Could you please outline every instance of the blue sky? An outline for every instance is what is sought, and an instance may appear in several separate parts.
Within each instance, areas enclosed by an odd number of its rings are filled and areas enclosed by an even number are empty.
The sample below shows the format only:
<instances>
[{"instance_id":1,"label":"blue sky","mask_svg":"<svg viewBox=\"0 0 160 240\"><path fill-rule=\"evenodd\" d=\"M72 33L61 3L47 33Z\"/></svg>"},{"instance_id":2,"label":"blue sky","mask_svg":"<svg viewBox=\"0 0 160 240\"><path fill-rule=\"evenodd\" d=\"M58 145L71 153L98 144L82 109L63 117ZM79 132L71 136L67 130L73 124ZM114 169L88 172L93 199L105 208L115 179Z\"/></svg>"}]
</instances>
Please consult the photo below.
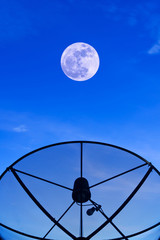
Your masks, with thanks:
<instances>
[{"instance_id":1,"label":"blue sky","mask_svg":"<svg viewBox=\"0 0 160 240\"><path fill-rule=\"evenodd\" d=\"M136 0L132 1L116 0L94 0L90 1L84 0L0 0L0 7L0 174L12 163L23 155L35 149L46 145L63 141L82 140L102 141L126 148L137 153L150 161L160 170L160 72L159 68L160 62L160 2L156 0ZM90 44L97 50L100 60L100 68L94 77L87 81L77 82L66 77L61 69L60 62L61 54L67 46L76 42L84 42Z\"/></svg>"},{"instance_id":2,"label":"blue sky","mask_svg":"<svg viewBox=\"0 0 160 240\"><path fill-rule=\"evenodd\" d=\"M104 0L95 1L77 0L32 1L18 0L1 0L0 5L0 125L0 174L9 165L18 158L36 148L53 143L70 140L90 140L101 141L125 147L141 155L151 162L160 169L160 78L159 64L160 60L160 4L158 0L146 1L122 1L114 0L110 1ZM76 42L84 42L93 46L98 52L100 59L100 67L96 75L88 81L80 82L73 81L65 76L60 67L60 60L63 50L69 45Z\"/></svg>"}]
</instances>

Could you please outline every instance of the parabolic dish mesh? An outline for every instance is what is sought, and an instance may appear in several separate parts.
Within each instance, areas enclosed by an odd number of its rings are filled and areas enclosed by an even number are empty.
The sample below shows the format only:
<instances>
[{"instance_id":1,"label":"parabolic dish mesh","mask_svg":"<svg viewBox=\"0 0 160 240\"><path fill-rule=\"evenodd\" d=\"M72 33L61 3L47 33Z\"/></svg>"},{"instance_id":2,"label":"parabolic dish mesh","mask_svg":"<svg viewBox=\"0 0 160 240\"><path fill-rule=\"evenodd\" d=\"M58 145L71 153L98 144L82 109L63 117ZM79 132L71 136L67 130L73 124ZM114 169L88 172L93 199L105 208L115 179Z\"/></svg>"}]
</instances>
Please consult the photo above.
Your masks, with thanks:
<instances>
[{"instance_id":1,"label":"parabolic dish mesh","mask_svg":"<svg viewBox=\"0 0 160 240\"><path fill-rule=\"evenodd\" d=\"M103 212L109 219L113 216L112 221L128 239L139 240L157 240L160 235L159 218L160 220L160 182L159 173L157 169L141 157L127 150L112 145L94 142L80 141L70 142L55 144L36 150L24 156L9 167L2 175L0 181L0 235L5 240L21 240L44 239L69 240L73 238L67 234L55 224L33 200L26 190L27 188L31 194L47 212L76 238L80 237L80 205L73 202L72 193L74 182L77 178L81 176L81 169L83 173L83 177L87 179L90 187L91 196L91 200L100 205ZM83 204L83 237L88 240L123 239L121 235L110 222L98 232L92 236L92 233L106 222L107 218L99 211L95 211L92 216L87 216L86 211L94 206L89 201ZM139 189L135 192L135 190L149 170L151 170ZM132 236L130 235L140 232L153 226L157 227L138 235ZM126 203L117 215L117 210ZM132 199L125 203L130 195ZM23 187L18 180L19 178L23 185ZM66 211L70 206L70 210ZM48 232L52 227L52 231Z\"/></svg>"}]
</instances>

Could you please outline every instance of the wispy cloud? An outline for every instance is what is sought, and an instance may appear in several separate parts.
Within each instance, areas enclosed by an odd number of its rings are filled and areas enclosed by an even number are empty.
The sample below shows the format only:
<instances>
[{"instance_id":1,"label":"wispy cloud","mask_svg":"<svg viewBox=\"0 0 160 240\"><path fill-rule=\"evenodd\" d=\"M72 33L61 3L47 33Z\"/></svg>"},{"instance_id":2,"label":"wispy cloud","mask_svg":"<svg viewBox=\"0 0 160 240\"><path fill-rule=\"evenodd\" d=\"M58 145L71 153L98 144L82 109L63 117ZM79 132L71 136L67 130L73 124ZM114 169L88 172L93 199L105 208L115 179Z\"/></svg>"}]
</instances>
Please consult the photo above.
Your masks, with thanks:
<instances>
[{"instance_id":1,"label":"wispy cloud","mask_svg":"<svg viewBox=\"0 0 160 240\"><path fill-rule=\"evenodd\" d=\"M0 140L0 173L4 171L7 166L8 166L21 156L39 147L58 142L65 141L81 139L86 139L86 133L84 133L84 129L82 129L69 123L63 121L63 122L57 119L49 118L45 116L41 116L28 113L21 113L10 111L0 111L0 131L1 135Z\"/></svg>"},{"instance_id":2,"label":"wispy cloud","mask_svg":"<svg viewBox=\"0 0 160 240\"><path fill-rule=\"evenodd\" d=\"M33 114L25 113L21 113L9 111L1 111L0 128L1 131L13 132L17 132L19 133L23 132L27 132L28 136L32 143L33 139L47 138L50 139L50 136L60 138L58 137L63 136L64 139L68 136L72 137L73 135L81 137L83 136L81 129L72 125L69 123L62 122L56 119L49 118L44 116L37 116Z\"/></svg>"},{"instance_id":3,"label":"wispy cloud","mask_svg":"<svg viewBox=\"0 0 160 240\"><path fill-rule=\"evenodd\" d=\"M20 113L12 111L0 111L0 133L1 131L0 145L1 159L5 159L5 167L22 155L39 147L58 142L72 140L90 140L111 143L131 150L139 154L155 165L159 170L160 164L159 137L159 119L157 116L159 116L160 107L156 107L156 109L148 109L135 113L127 124L122 122L118 123L109 123L106 127L106 122L93 121L93 119L88 119L86 118L79 122L72 123L58 118L38 115L31 113ZM102 167L98 172L92 172L92 168L89 167L90 171L89 173L100 179L103 177L104 168ZM157 126L155 133L149 123L142 120L146 119L150 119L150 116L156 116L154 119L154 125Z\"/></svg>"},{"instance_id":4,"label":"wispy cloud","mask_svg":"<svg viewBox=\"0 0 160 240\"><path fill-rule=\"evenodd\" d=\"M22 149L22 154L26 153L26 147L31 150L49 144L58 142L63 141L86 139L86 138L91 139L88 132L85 132L85 129L83 127L72 124L69 122L62 121L58 119L50 117L45 116L41 116L29 113L21 113L10 111L0 111L0 126L1 136L4 134L7 138L7 144L6 146L10 149L16 152L18 148L20 153ZM1 137L0 141L1 141L1 146L5 144L5 139ZM20 132L22 134L16 134Z\"/></svg>"},{"instance_id":5,"label":"wispy cloud","mask_svg":"<svg viewBox=\"0 0 160 240\"><path fill-rule=\"evenodd\" d=\"M122 192L124 193L128 191L128 192L132 190L136 185L136 176L134 180L134 177L131 182L130 178L123 180L119 179L117 185L117 181L115 184L102 184L99 188L98 186L97 191L106 192ZM142 193L144 199L144 197L148 197L148 198L152 195L153 197L153 194L159 196L160 192L160 184L153 181L151 181L150 184L148 184L142 187L143 195ZM154 189L153 187L154 185Z\"/></svg>"},{"instance_id":6,"label":"wispy cloud","mask_svg":"<svg viewBox=\"0 0 160 240\"><path fill-rule=\"evenodd\" d=\"M20 133L25 132L29 131L28 130L26 126L24 125L20 125L18 126L13 128L13 131L16 132Z\"/></svg>"},{"instance_id":7,"label":"wispy cloud","mask_svg":"<svg viewBox=\"0 0 160 240\"><path fill-rule=\"evenodd\" d=\"M148 51L148 54L152 55L153 54L160 54L160 41L159 39L158 43L154 44Z\"/></svg>"}]
</instances>

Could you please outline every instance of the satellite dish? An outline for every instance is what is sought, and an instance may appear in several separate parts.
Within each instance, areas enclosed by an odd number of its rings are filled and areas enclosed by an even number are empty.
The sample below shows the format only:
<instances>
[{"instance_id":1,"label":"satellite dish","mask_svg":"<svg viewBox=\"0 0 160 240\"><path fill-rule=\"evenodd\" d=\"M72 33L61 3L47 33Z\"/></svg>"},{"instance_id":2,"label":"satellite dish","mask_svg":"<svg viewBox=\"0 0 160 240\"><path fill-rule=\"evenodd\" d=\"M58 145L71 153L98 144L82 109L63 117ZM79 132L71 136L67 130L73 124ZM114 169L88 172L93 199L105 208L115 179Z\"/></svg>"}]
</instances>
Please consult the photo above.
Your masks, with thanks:
<instances>
[{"instance_id":1,"label":"satellite dish","mask_svg":"<svg viewBox=\"0 0 160 240\"><path fill-rule=\"evenodd\" d=\"M101 240L110 239L114 240L127 239L153 239L157 240L160 235L160 183L159 179L160 173L152 164L140 156L128 150L114 145L97 142L85 141L74 141L70 142L64 142L50 145L40 148L25 155L8 167L0 177L0 235L3 239L11 240L46 239L67 240L71 239L78 240Z\"/></svg>"}]
</instances>

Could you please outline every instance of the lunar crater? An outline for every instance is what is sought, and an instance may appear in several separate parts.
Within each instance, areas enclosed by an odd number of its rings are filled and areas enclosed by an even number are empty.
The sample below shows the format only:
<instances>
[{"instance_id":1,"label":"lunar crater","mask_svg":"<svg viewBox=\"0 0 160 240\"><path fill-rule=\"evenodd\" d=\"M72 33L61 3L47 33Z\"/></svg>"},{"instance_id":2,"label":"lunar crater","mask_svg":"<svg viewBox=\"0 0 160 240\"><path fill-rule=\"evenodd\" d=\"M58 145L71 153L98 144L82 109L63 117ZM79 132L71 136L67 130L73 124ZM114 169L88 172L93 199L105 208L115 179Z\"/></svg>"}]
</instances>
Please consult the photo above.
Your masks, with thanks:
<instances>
[{"instance_id":1,"label":"lunar crater","mask_svg":"<svg viewBox=\"0 0 160 240\"><path fill-rule=\"evenodd\" d=\"M87 80L93 76L94 76L98 69L99 65L99 57L95 49L91 46L85 43L74 43L65 49L62 55L61 60L61 66L64 73L70 78L74 80L81 81Z\"/></svg>"}]
</instances>

